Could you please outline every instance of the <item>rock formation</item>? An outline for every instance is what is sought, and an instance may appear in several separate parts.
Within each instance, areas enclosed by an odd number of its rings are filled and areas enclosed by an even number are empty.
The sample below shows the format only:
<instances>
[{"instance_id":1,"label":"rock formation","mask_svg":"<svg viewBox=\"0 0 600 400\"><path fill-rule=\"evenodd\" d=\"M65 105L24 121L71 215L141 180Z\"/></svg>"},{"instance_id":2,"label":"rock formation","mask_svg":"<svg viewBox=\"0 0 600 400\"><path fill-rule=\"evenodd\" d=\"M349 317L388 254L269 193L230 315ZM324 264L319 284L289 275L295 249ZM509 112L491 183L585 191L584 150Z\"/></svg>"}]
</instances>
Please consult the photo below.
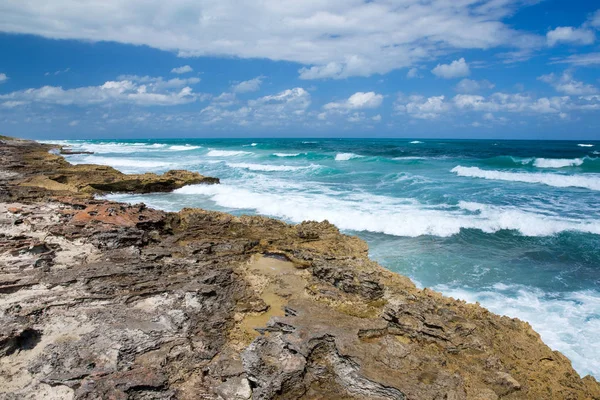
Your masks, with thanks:
<instances>
[{"instance_id":1,"label":"rock formation","mask_svg":"<svg viewBox=\"0 0 600 400\"><path fill-rule=\"evenodd\" d=\"M172 214L137 205L129 205L94 199L91 195L115 191L141 192L170 190L191 183L218 183L216 179L180 170L164 174L125 175L111 168L88 165L72 166L58 156L49 153L50 146L4 138L0 148L0 399L435 399L600 399L600 386L593 377L580 378L564 355L548 348L526 322L492 314L480 306L451 299L431 290L418 290L408 278L389 272L367 258L367 245L358 238L344 235L329 222L307 222L295 226L261 216L236 216L191 208Z\"/></svg>"}]
</instances>

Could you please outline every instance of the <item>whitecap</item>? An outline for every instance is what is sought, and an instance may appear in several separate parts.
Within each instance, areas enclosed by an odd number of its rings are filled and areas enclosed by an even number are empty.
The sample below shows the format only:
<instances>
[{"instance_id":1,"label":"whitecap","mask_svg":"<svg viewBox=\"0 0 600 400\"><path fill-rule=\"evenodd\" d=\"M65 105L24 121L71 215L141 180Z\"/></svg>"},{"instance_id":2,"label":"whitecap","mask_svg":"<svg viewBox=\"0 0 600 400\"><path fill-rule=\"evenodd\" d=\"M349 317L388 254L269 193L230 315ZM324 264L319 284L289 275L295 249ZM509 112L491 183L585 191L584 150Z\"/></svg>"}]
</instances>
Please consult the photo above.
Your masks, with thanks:
<instances>
[{"instance_id":1,"label":"whitecap","mask_svg":"<svg viewBox=\"0 0 600 400\"><path fill-rule=\"evenodd\" d=\"M203 147L201 146L194 146L187 144L185 145L174 145L170 146L169 150L174 151L185 151L198 149Z\"/></svg>"},{"instance_id":2,"label":"whitecap","mask_svg":"<svg viewBox=\"0 0 600 400\"><path fill-rule=\"evenodd\" d=\"M493 170L483 170L477 167L465 167L458 165L450 171L455 173L459 176L485 179L490 180L496 180L543 184L555 187L577 187L600 191L600 175L593 174L579 175L564 175L560 174L508 172Z\"/></svg>"},{"instance_id":3,"label":"whitecap","mask_svg":"<svg viewBox=\"0 0 600 400\"><path fill-rule=\"evenodd\" d=\"M576 146L583 147L594 147L594 144L579 144Z\"/></svg>"},{"instance_id":4,"label":"whitecap","mask_svg":"<svg viewBox=\"0 0 600 400\"><path fill-rule=\"evenodd\" d=\"M251 152L241 151L218 150L210 150L206 155L206 156L211 157L225 157L240 156L252 154Z\"/></svg>"},{"instance_id":5,"label":"whitecap","mask_svg":"<svg viewBox=\"0 0 600 400\"><path fill-rule=\"evenodd\" d=\"M584 162L583 158L567 159L556 159L540 158L536 158L533 164L535 167L542 168L560 168L577 166L581 166Z\"/></svg>"},{"instance_id":6,"label":"whitecap","mask_svg":"<svg viewBox=\"0 0 600 400\"><path fill-rule=\"evenodd\" d=\"M273 153L274 156L281 157L295 157L306 153Z\"/></svg>"},{"instance_id":7,"label":"whitecap","mask_svg":"<svg viewBox=\"0 0 600 400\"><path fill-rule=\"evenodd\" d=\"M424 142L416 140L412 141L411 140L410 144L423 144Z\"/></svg>"},{"instance_id":8,"label":"whitecap","mask_svg":"<svg viewBox=\"0 0 600 400\"><path fill-rule=\"evenodd\" d=\"M337 153L335 157L335 161L346 161L357 158L363 158L364 156L352 153Z\"/></svg>"},{"instance_id":9,"label":"whitecap","mask_svg":"<svg viewBox=\"0 0 600 400\"><path fill-rule=\"evenodd\" d=\"M300 166L278 165L261 164L245 163L226 163L226 165L232 168L236 168L245 169L252 171L259 171L272 172L279 171L277 172L290 171L295 171L315 168L316 166L312 164L309 166Z\"/></svg>"}]
</instances>

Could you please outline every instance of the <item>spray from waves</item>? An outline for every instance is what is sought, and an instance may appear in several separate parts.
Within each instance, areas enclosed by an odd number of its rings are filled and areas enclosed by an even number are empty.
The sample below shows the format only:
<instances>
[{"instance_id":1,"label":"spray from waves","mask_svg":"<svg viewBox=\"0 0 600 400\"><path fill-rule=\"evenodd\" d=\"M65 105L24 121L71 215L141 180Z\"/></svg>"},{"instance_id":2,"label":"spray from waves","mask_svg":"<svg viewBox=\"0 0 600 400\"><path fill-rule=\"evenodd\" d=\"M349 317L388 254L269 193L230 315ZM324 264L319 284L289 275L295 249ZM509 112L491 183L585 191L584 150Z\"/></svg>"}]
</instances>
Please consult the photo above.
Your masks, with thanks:
<instances>
[{"instance_id":1,"label":"spray from waves","mask_svg":"<svg viewBox=\"0 0 600 400\"><path fill-rule=\"evenodd\" d=\"M423 142L421 141L416 140L414 141L408 142L411 144L423 144Z\"/></svg>"},{"instance_id":2,"label":"spray from waves","mask_svg":"<svg viewBox=\"0 0 600 400\"><path fill-rule=\"evenodd\" d=\"M335 157L335 161L347 161L353 159L359 158L363 158L364 156L352 153L337 153Z\"/></svg>"},{"instance_id":3,"label":"spray from waves","mask_svg":"<svg viewBox=\"0 0 600 400\"><path fill-rule=\"evenodd\" d=\"M210 150L206 155L206 156L211 157L226 157L241 156L253 154L252 152L242 151L219 150Z\"/></svg>"},{"instance_id":4,"label":"spray from waves","mask_svg":"<svg viewBox=\"0 0 600 400\"><path fill-rule=\"evenodd\" d=\"M594 147L594 144L579 144L576 146L583 147Z\"/></svg>"},{"instance_id":5,"label":"spray from waves","mask_svg":"<svg viewBox=\"0 0 600 400\"><path fill-rule=\"evenodd\" d=\"M232 209L251 209L259 214L268 215L297 223L307 220L328 220L343 230L375 232L398 236L415 237L426 235L446 237L459 233L461 229L477 229L487 233L492 233L502 230L514 230L525 236L546 236L565 231L576 231L600 234L600 220L584 221L521 211L517 209L487 206L474 203L464 203L457 206L444 205L435 207L422 204L413 199L401 199L364 193L356 193L343 199L338 196L291 190L283 192L279 190L267 190L263 187L257 190L245 189L222 184L213 186L199 185L187 186L174 192L185 195L205 195L220 206Z\"/></svg>"},{"instance_id":6,"label":"spray from waves","mask_svg":"<svg viewBox=\"0 0 600 400\"><path fill-rule=\"evenodd\" d=\"M555 187L577 187L600 191L600 176L580 176L555 174L541 173L508 172L492 170L483 170L477 167L465 167L458 165L450 171L459 175L457 176L470 177L491 180L512 181L517 182L543 184Z\"/></svg>"},{"instance_id":7,"label":"spray from waves","mask_svg":"<svg viewBox=\"0 0 600 400\"><path fill-rule=\"evenodd\" d=\"M510 286L502 284L497 284L487 290L475 291L441 285L434 286L433 289L452 297L473 303L477 302L494 313L518 318L529 322L532 326L541 336L544 342L553 349L560 351L572 361L574 368L583 376L591 373L600 379L600 348L597 344L600 330L600 293L591 290L565 293L547 293L535 288L520 286Z\"/></svg>"},{"instance_id":8,"label":"spray from waves","mask_svg":"<svg viewBox=\"0 0 600 400\"><path fill-rule=\"evenodd\" d=\"M279 157L296 157L307 153L273 153L274 156Z\"/></svg>"},{"instance_id":9,"label":"spray from waves","mask_svg":"<svg viewBox=\"0 0 600 400\"><path fill-rule=\"evenodd\" d=\"M259 164L247 163L226 163L226 165L232 168L246 169L252 171L275 172L295 171L311 169L315 169L319 167L319 166L312 164L308 166L300 166L278 165Z\"/></svg>"}]
</instances>

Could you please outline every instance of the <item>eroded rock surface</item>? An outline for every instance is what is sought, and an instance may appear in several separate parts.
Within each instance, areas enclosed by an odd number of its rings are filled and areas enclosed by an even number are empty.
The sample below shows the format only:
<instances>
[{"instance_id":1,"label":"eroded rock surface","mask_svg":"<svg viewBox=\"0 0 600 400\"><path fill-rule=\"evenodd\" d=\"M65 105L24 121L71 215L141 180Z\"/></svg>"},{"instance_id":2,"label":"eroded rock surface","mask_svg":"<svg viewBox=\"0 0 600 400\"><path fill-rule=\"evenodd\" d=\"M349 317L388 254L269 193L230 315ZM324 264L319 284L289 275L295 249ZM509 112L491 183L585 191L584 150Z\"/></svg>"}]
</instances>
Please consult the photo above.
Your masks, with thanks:
<instances>
[{"instance_id":1,"label":"eroded rock surface","mask_svg":"<svg viewBox=\"0 0 600 400\"><path fill-rule=\"evenodd\" d=\"M448 298L429 290L419 290L406 278L388 271L368 259L366 244L357 238L343 235L330 223L307 222L293 226L272 219L255 216L236 217L222 213L191 209L171 214L141 206L94 200L86 194L95 192L82 175L59 180L50 177L67 176L71 167L48 153L46 146L6 139L0 145L0 359L0 399L408 399L600 399L600 385L591 377L580 379L565 356L548 348L526 322L495 315L478 306ZM65 186L27 185L40 175ZM127 183L118 189L139 191L138 183ZM121 174L119 183L138 179Z\"/></svg>"}]
</instances>

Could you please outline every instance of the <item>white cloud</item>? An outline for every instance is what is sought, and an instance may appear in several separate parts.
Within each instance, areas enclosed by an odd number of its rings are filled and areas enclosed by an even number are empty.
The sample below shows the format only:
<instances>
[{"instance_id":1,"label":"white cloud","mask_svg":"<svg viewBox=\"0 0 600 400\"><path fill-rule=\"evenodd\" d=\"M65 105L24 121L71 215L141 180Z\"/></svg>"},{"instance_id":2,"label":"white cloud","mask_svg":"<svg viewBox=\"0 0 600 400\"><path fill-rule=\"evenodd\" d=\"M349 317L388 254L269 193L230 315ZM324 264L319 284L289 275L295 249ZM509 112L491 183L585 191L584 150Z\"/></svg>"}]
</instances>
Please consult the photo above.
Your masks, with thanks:
<instances>
[{"instance_id":1,"label":"white cloud","mask_svg":"<svg viewBox=\"0 0 600 400\"><path fill-rule=\"evenodd\" d=\"M371 109L379 107L383 101L383 95L372 92L356 92L347 99L341 102L332 102L325 105L322 107L326 110L339 110L341 111L348 110Z\"/></svg>"},{"instance_id":2,"label":"white cloud","mask_svg":"<svg viewBox=\"0 0 600 400\"><path fill-rule=\"evenodd\" d=\"M44 86L40 88L34 88L17 91L11 93L0 95L0 99L14 104L23 105L29 103L38 103L60 105L73 105L84 106L106 104L121 103L145 106L168 106L195 102L198 98L202 99L206 96L195 93L189 86L182 87L182 82L165 81L161 78L139 77L133 76L128 79L113 81L108 81L99 86L92 86L69 89L53 86ZM173 87L177 90L168 90Z\"/></svg>"},{"instance_id":3,"label":"white cloud","mask_svg":"<svg viewBox=\"0 0 600 400\"><path fill-rule=\"evenodd\" d=\"M404 113L408 114L412 117L420 119L434 119L447 112L451 109L448 103L444 102L445 96L434 96L427 98L422 96L414 95L409 97L407 102L401 96L395 104L395 110L400 113Z\"/></svg>"},{"instance_id":4,"label":"white cloud","mask_svg":"<svg viewBox=\"0 0 600 400\"><path fill-rule=\"evenodd\" d=\"M574 80L570 72L566 70L559 78L553 73L538 77L539 80L549 84L554 87L557 92L563 93L569 95L589 95L598 93L598 90L595 86Z\"/></svg>"},{"instance_id":5,"label":"white cloud","mask_svg":"<svg viewBox=\"0 0 600 400\"><path fill-rule=\"evenodd\" d=\"M179 74L183 74L193 72L193 68L192 67L188 65L185 65L183 66L171 69L171 73Z\"/></svg>"},{"instance_id":6,"label":"white cloud","mask_svg":"<svg viewBox=\"0 0 600 400\"><path fill-rule=\"evenodd\" d=\"M371 119L376 122L380 122L382 120L382 116L379 114L376 115L371 118Z\"/></svg>"},{"instance_id":7,"label":"white cloud","mask_svg":"<svg viewBox=\"0 0 600 400\"><path fill-rule=\"evenodd\" d=\"M566 43L584 45L592 44L595 40L595 35L593 31L584 28L562 27L557 27L546 34L548 46L554 46L559 43Z\"/></svg>"},{"instance_id":8,"label":"white cloud","mask_svg":"<svg viewBox=\"0 0 600 400\"><path fill-rule=\"evenodd\" d=\"M597 29L600 29L600 9L597 10L597 11L590 16L588 23L591 26Z\"/></svg>"},{"instance_id":9,"label":"white cloud","mask_svg":"<svg viewBox=\"0 0 600 400\"><path fill-rule=\"evenodd\" d=\"M600 52L591 52L593 53L581 54L575 54L567 57L563 59L556 59L551 63L556 64L570 64L576 66L585 66L583 67L589 66L600 65Z\"/></svg>"},{"instance_id":10,"label":"white cloud","mask_svg":"<svg viewBox=\"0 0 600 400\"><path fill-rule=\"evenodd\" d=\"M70 121L68 125L72 127L74 127L78 125L80 121L78 120L74 120Z\"/></svg>"},{"instance_id":11,"label":"white cloud","mask_svg":"<svg viewBox=\"0 0 600 400\"><path fill-rule=\"evenodd\" d=\"M474 93L489 89L492 89L496 86L489 81L485 80L478 81L469 79L463 79L456 85L455 90L462 93Z\"/></svg>"},{"instance_id":12,"label":"white cloud","mask_svg":"<svg viewBox=\"0 0 600 400\"><path fill-rule=\"evenodd\" d=\"M408 70L406 77L410 79L419 78L422 76L419 74L419 70L416 68L414 67Z\"/></svg>"},{"instance_id":13,"label":"white cloud","mask_svg":"<svg viewBox=\"0 0 600 400\"><path fill-rule=\"evenodd\" d=\"M241 93L252 92L259 90L262 83L263 78L264 77L261 76L245 81L240 82L232 86L232 90L237 93Z\"/></svg>"},{"instance_id":14,"label":"white cloud","mask_svg":"<svg viewBox=\"0 0 600 400\"><path fill-rule=\"evenodd\" d=\"M460 58L459 60L456 60L449 64L438 64L431 72L435 75L442 78L449 79L462 77L470 75L470 69L464 58Z\"/></svg>"},{"instance_id":15,"label":"white cloud","mask_svg":"<svg viewBox=\"0 0 600 400\"><path fill-rule=\"evenodd\" d=\"M0 73L0 83L2 83L8 80L8 78L6 74L2 73Z\"/></svg>"},{"instance_id":16,"label":"white cloud","mask_svg":"<svg viewBox=\"0 0 600 400\"><path fill-rule=\"evenodd\" d=\"M487 113L500 112L539 113L558 113L568 105L570 99L568 96L560 97L542 98L536 99L524 94L508 94L499 92L487 97L476 95L458 94L453 99L453 105L457 110L468 111L475 111Z\"/></svg>"},{"instance_id":17,"label":"white cloud","mask_svg":"<svg viewBox=\"0 0 600 400\"><path fill-rule=\"evenodd\" d=\"M179 88L190 85L195 85L201 81L201 79L196 77L186 78L174 78L166 80L162 77L139 76L137 75L121 75L117 77L117 80L122 81L130 81L143 84L151 85L154 90L157 91L175 88Z\"/></svg>"},{"instance_id":18,"label":"white cloud","mask_svg":"<svg viewBox=\"0 0 600 400\"><path fill-rule=\"evenodd\" d=\"M62 0L4 1L0 18L0 32L33 34L55 39L76 39L96 41L110 41L138 45L145 45L164 50L177 52L182 56L219 56L247 58L266 58L271 60L296 62L306 66L300 73L303 79L334 78L380 74L430 60L450 49L529 48L541 40L537 35L511 29L502 20L514 13L516 8L524 4L523 0L439 1L405 0L401 2L388 1L336 0L285 2L272 1L258 2L229 0L213 1L172 0L168 6L157 0L138 2L115 0L94 1Z\"/></svg>"},{"instance_id":19,"label":"white cloud","mask_svg":"<svg viewBox=\"0 0 600 400\"><path fill-rule=\"evenodd\" d=\"M55 76L66 73L70 71L70 67L67 68L63 70L59 70L52 72L47 72L43 75L48 76L53 75Z\"/></svg>"}]
</instances>

